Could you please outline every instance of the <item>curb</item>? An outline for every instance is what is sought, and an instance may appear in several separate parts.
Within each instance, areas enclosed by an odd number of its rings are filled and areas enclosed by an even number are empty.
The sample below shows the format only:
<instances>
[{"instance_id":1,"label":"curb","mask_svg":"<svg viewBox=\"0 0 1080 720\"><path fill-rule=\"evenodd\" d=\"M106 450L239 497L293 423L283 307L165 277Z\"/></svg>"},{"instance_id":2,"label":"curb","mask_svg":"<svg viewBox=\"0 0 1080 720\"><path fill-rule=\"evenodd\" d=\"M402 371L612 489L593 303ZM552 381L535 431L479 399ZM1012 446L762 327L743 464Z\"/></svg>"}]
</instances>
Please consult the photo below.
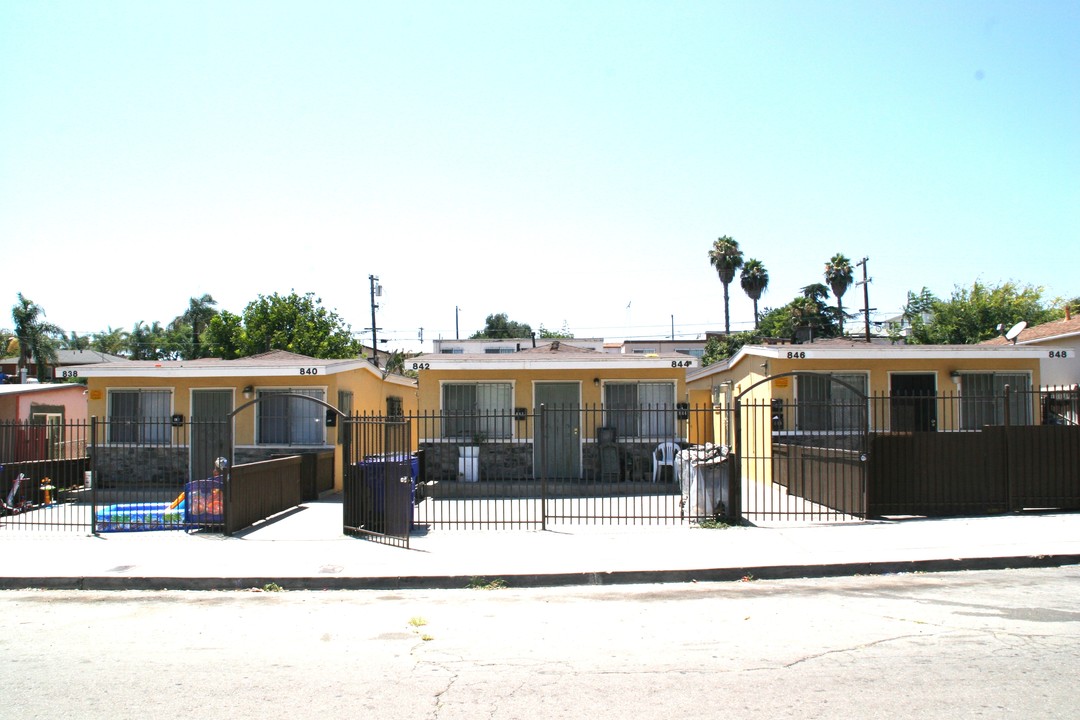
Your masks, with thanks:
<instances>
[{"instance_id":1,"label":"curb","mask_svg":"<svg viewBox=\"0 0 1080 720\"><path fill-rule=\"evenodd\" d=\"M349 590L420 590L467 589L478 580L502 580L506 589L672 583L725 582L842 577L901 574L1061 567L1080 564L1080 554L1025 556L939 559L906 561L863 562L820 565L789 565L687 570L624 571L505 575L495 577L477 576L296 577L157 577L93 576L49 577L0 577L0 590L167 591L225 591L248 590L273 584L284 590L310 591Z\"/></svg>"}]
</instances>

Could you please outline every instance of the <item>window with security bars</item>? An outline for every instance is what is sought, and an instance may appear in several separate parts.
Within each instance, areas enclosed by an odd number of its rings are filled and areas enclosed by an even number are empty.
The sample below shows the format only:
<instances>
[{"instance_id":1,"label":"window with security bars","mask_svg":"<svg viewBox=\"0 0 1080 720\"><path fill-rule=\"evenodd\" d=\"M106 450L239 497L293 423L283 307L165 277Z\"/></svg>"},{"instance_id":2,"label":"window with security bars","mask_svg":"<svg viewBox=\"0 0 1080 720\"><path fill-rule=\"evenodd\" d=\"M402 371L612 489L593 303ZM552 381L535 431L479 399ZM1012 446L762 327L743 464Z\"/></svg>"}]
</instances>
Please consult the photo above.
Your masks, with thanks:
<instances>
[{"instance_id":1,"label":"window with security bars","mask_svg":"<svg viewBox=\"0 0 1080 720\"><path fill-rule=\"evenodd\" d=\"M798 375L797 380L796 426L799 431L814 432L857 432L865 430L867 421L867 403L866 396L868 380L866 374L856 373L847 374L835 373L826 375Z\"/></svg>"},{"instance_id":2,"label":"window with security bars","mask_svg":"<svg viewBox=\"0 0 1080 720\"><path fill-rule=\"evenodd\" d=\"M135 443L144 444L168 442L171 437L170 432L171 424L170 419L172 390L136 390L113 390L109 392L109 441L115 443Z\"/></svg>"},{"instance_id":3,"label":"window with security bars","mask_svg":"<svg viewBox=\"0 0 1080 720\"><path fill-rule=\"evenodd\" d=\"M674 438L676 431L675 395L676 389L675 383L665 382L609 382L604 385L604 401L605 425L615 427L618 437L661 439Z\"/></svg>"},{"instance_id":4,"label":"window with security bars","mask_svg":"<svg viewBox=\"0 0 1080 720\"><path fill-rule=\"evenodd\" d=\"M325 401L325 392L319 388L258 390L257 443L261 445L321 445L325 443L325 407L306 398Z\"/></svg>"},{"instance_id":5,"label":"window with security bars","mask_svg":"<svg viewBox=\"0 0 1080 720\"><path fill-rule=\"evenodd\" d=\"M443 437L471 440L479 438L490 439L512 438L512 385L508 383L478 383L447 383L442 386Z\"/></svg>"},{"instance_id":6,"label":"window with security bars","mask_svg":"<svg viewBox=\"0 0 1080 720\"><path fill-rule=\"evenodd\" d=\"M1031 377L1024 373L960 373L960 420L961 430L976 430L988 425L1003 425L1005 421L1005 386L1008 385L1011 391L1009 399L1010 424L1029 425L1033 422L1031 403Z\"/></svg>"}]
</instances>

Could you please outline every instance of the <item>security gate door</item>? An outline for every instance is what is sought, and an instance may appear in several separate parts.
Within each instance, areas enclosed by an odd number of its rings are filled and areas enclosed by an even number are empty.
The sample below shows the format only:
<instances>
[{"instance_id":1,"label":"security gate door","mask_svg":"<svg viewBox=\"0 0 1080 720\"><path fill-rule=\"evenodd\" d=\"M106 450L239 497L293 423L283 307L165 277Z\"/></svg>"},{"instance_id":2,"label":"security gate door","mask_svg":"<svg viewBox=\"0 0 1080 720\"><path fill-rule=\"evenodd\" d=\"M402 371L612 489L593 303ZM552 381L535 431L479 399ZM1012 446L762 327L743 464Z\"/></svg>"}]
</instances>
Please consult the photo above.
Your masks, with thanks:
<instances>
[{"instance_id":1,"label":"security gate door","mask_svg":"<svg viewBox=\"0 0 1080 720\"><path fill-rule=\"evenodd\" d=\"M413 520L415 484L418 467L416 458L412 455L410 425L406 420L379 417L353 417L343 420L341 431L345 433L343 456L345 464L343 476L343 533L387 544L408 547Z\"/></svg>"},{"instance_id":2,"label":"security gate door","mask_svg":"<svg viewBox=\"0 0 1080 720\"><path fill-rule=\"evenodd\" d=\"M231 456L231 448L227 447L229 435L226 431L232 409L232 390L192 390L190 457L190 480L209 478L213 473L215 458Z\"/></svg>"},{"instance_id":3,"label":"security gate door","mask_svg":"<svg viewBox=\"0 0 1080 720\"><path fill-rule=\"evenodd\" d=\"M735 442L733 503L738 503L739 515L750 524L817 521L832 522L864 519L866 511L866 478L868 435L868 400L861 390L833 375L821 373L795 372L776 375L752 385L736 397L733 415ZM789 397L775 397L769 384L789 377L796 380L796 392Z\"/></svg>"},{"instance_id":4,"label":"security gate door","mask_svg":"<svg viewBox=\"0 0 1080 720\"><path fill-rule=\"evenodd\" d=\"M535 386L536 404L543 408L538 425L534 454L537 471L545 474L548 479L578 479L581 473L580 420L580 386L576 383L539 383Z\"/></svg>"}]
</instances>

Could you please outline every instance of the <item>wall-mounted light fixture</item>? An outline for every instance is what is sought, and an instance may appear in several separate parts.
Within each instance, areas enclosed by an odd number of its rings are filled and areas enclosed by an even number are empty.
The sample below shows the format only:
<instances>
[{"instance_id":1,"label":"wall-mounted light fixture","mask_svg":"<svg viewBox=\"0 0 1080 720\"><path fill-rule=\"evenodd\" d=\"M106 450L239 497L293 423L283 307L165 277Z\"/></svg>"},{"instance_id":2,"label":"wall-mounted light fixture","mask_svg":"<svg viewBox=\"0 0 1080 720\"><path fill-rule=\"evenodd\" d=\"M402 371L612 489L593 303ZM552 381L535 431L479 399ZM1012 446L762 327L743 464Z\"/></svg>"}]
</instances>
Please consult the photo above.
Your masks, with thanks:
<instances>
[{"instance_id":1,"label":"wall-mounted light fixture","mask_svg":"<svg viewBox=\"0 0 1080 720\"><path fill-rule=\"evenodd\" d=\"M954 370L950 372L950 376L952 380L955 384L959 385L961 380L961 375L958 370Z\"/></svg>"},{"instance_id":2,"label":"wall-mounted light fixture","mask_svg":"<svg viewBox=\"0 0 1080 720\"><path fill-rule=\"evenodd\" d=\"M593 383L595 387L599 387L601 383L600 379L598 377L593 379Z\"/></svg>"},{"instance_id":3,"label":"wall-mounted light fixture","mask_svg":"<svg viewBox=\"0 0 1080 720\"><path fill-rule=\"evenodd\" d=\"M254 389L252 385L248 385L243 388L243 394L244 398L250 400L253 396Z\"/></svg>"}]
</instances>

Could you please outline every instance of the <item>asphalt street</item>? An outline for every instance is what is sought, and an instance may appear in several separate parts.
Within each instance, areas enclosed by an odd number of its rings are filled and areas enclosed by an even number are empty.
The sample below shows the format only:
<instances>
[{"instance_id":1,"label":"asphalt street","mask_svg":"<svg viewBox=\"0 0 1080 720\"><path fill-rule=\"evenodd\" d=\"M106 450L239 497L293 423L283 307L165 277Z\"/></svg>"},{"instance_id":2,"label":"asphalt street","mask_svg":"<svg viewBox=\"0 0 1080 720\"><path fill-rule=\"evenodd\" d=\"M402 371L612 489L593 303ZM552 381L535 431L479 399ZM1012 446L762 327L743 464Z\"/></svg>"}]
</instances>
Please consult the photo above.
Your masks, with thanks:
<instances>
[{"instance_id":1,"label":"asphalt street","mask_svg":"<svg viewBox=\"0 0 1080 720\"><path fill-rule=\"evenodd\" d=\"M1075 718L1075 678L1080 676L1080 567L1059 568L780 580L604 586L430 590L147 592L5 591L0 626L5 718L76 718L118 720L160 716L254 718L588 718L595 720L633 717L844 718Z\"/></svg>"}]
</instances>

